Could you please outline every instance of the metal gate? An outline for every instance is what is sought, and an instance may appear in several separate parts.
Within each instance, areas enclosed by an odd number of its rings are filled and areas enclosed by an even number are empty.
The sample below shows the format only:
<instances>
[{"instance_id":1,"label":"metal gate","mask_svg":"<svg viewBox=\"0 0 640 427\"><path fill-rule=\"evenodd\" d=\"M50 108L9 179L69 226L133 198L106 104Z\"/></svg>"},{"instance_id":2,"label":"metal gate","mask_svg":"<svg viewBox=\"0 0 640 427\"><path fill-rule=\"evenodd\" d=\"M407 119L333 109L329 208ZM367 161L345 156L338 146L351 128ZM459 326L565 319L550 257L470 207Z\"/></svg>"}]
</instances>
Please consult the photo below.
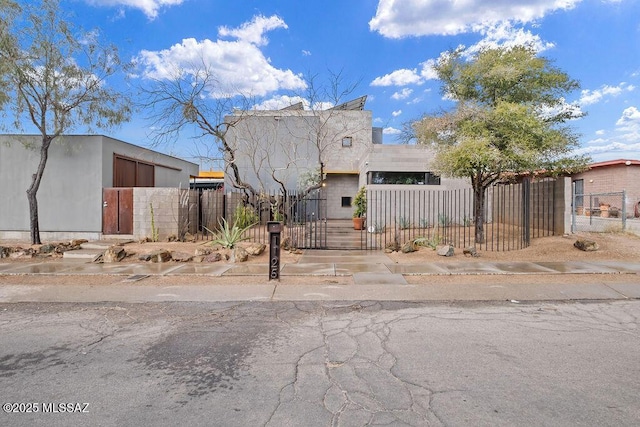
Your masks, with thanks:
<instances>
[{"instance_id":1,"label":"metal gate","mask_svg":"<svg viewBox=\"0 0 640 427\"><path fill-rule=\"evenodd\" d=\"M320 189L311 191L307 194L289 194L287 202L287 212L288 210L287 225L288 235L292 246L303 249L327 249L327 211L326 194Z\"/></svg>"},{"instance_id":2,"label":"metal gate","mask_svg":"<svg viewBox=\"0 0 640 427\"><path fill-rule=\"evenodd\" d=\"M102 232L106 235L128 235L133 234L133 188L103 188L103 212L102 216L103 222Z\"/></svg>"}]
</instances>

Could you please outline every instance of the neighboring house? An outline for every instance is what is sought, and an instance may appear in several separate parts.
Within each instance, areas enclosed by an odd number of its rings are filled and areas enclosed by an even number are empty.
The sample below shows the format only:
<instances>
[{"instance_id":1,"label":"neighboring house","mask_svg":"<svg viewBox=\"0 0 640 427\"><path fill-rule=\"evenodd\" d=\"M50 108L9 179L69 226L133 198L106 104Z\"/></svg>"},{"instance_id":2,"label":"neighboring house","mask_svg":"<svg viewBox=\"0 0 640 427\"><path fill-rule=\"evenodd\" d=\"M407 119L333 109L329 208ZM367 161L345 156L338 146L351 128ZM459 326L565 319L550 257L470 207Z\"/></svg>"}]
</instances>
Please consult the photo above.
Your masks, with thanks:
<instances>
[{"instance_id":1,"label":"neighboring house","mask_svg":"<svg viewBox=\"0 0 640 427\"><path fill-rule=\"evenodd\" d=\"M241 178L259 191L272 192L285 188L291 190L304 188L304 179L319 172L322 163L322 185L326 199L328 219L346 219L352 217L353 209L351 205L353 198L361 186L393 186L402 185L408 188L423 188L428 185L438 189L469 188L468 180L440 178L428 168L435 153L421 146L409 145L382 145L382 129L372 127L372 112L364 109L366 96L326 110L318 111L303 110L301 104L280 110L237 111L225 120L232 125L227 134L227 141L236 151L236 164ZM236 186L228 163L225 172L225 190L231 190Z\"/></svg>"},{"instance_id":2,"label":"neighboring house","mask_svg":"<svg viewBox=\"0 0 640 427\"><path fill-rule=\"evenodd\" d=\"M39 226L43 240L78 238L97 239L106 234L133 234L133 224L130 230L113 230L114 225L109 223L112 209L116 209L114 220L118 221L119 210L129 205L128 209L132 210L133 201L121 202L117 188L130 187L168 187L188 189L191 176L198 176L198 165L170 156L101 135L71 135L62 137L52 144L40 188L37 195L39 210ZM40 135L0 135L0 234L0 238L29 239L29 208L26 193L39 161L39 150L25 149L25 145L39 147ZM149 205L145 201L145 215L148 216ZM117 189L109 192L113 186ZM103 200L103 188L106 194Z\"/></svg>"},{"instance_id":3,"label":"neighboring house","mask_svg":"<svg viewBox=\"0 0 640 427\"><path fill-rule=\"evenodd\" d=\"M600 203L607 203L621 210L621 198L603 195L603 193L620 192L624 190L626 194L626 204L627 216L640 216L640 177L640 160L618 159L609 161L594 163L590 165L588 170L571 176L575 194L586 196L576 198L576 208L588 208L590 201L588 195L595 194L591 199L591 203L596 209Z\"/></svg>"}]
</instances>

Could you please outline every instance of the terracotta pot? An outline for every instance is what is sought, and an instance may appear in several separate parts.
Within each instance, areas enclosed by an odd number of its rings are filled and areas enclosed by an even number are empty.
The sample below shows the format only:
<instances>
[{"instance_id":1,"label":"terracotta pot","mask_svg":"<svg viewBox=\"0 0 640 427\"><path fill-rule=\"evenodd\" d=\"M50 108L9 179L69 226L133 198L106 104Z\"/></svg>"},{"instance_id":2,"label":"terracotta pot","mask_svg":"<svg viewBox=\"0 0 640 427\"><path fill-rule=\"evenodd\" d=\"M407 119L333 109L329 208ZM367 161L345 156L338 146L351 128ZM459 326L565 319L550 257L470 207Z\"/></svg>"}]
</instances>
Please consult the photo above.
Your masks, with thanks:
<instances>
[{"instance_id":1,"label":"terracotta pot","mask_svg":"<svg viewBox=\"0 0 640 427\"><path fill-rule=\"evenodd\" d=\"M360 230L364 229L365 219L366 218L360 217L356 217L354 218L353 219L353 225L355 230Z\"/></svg>"}]
</instances>

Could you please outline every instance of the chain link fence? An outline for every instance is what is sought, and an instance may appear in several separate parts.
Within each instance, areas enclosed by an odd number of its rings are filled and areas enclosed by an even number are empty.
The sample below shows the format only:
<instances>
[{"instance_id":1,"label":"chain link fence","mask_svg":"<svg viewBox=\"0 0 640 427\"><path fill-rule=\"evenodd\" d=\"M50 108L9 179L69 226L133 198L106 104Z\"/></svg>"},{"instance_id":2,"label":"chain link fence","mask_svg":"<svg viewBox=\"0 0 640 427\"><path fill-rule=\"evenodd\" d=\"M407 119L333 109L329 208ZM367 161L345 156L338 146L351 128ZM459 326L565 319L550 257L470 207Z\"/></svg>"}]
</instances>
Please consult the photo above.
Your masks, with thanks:
<instances>
[{"instance_id":1,"label":"chain link fence","mask_svg":"<svg viewBox=\"0 0 640 427\"><path fill-rule=\"evenodd\" d=\"M619 232L627 229L627 220L628 214L626 200L626 191L619 192L599 193L582 194L574 193L572 204L572 232Z\"/></svg>"}]
</instances>

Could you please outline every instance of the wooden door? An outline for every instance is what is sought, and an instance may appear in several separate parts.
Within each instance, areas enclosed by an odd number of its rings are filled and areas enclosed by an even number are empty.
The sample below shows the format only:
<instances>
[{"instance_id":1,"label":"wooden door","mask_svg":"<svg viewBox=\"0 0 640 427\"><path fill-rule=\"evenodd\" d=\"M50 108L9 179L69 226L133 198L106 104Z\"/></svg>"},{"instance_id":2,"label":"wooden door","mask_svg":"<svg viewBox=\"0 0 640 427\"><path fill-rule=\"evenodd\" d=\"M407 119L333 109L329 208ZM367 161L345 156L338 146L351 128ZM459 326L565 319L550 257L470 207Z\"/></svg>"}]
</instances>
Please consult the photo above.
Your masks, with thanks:
<instances>
[{"instance_id":1,"label":"wooden door","mask_svg":"<svg viewBox=\"0 0 640 427\"><path fill-rule=\"evenodd\" d=\"M126 235L133 234L133 188L105 188L103 191L103 234L108 235L113 235L122 234Z\"/></svg>"}]
</instances>

